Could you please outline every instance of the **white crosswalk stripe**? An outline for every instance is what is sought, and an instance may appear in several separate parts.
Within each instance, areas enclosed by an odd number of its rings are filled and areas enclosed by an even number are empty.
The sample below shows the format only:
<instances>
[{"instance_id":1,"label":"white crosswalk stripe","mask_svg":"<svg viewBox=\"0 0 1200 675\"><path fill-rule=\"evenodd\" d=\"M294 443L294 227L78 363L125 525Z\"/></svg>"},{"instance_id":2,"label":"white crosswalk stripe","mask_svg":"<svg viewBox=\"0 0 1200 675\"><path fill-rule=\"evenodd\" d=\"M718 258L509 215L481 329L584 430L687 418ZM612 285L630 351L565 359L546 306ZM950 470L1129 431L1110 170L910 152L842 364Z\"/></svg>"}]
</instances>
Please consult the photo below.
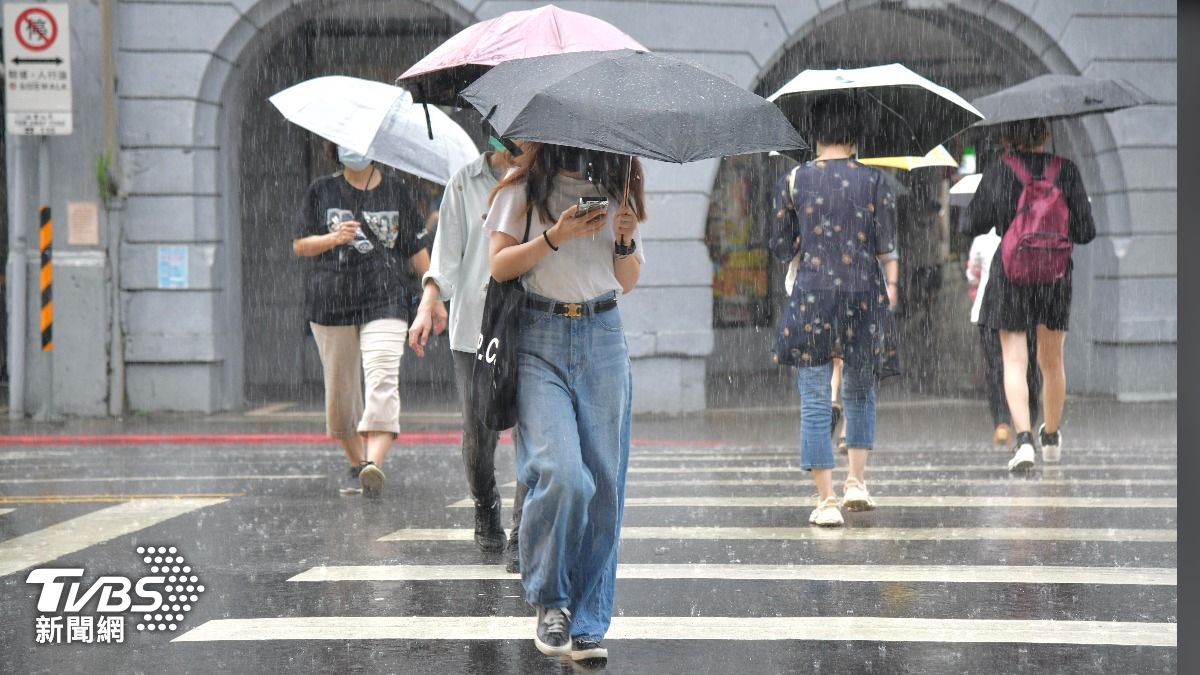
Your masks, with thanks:
<instances>
[{"instance_id":1,"label":"white crosswalk stripe","mask_svg":"<svg viewBox=\"0 0 1200 675\"><path fill-rule=\"evenodd\" d=\"M967 643L1027 643L1089 645L1176 646L1176 623L1138 622L891 618L886 617L614 617L606 640L802 640ZM211 620L176 638L172 642L236 640L452 640L461 641L529 639L535 623L531 617L426 616L416 617L354 617L308 617Z\"/></svg>"},{"instance_id":2,"label":"white crosswalk stripe","mask_svg":"<svg viewBox=\"0 0 1200 675\"><path fill-rule=\"evenodd\" d=\"M28 568L43 564L125 534L135 532L186 513L225 502L224 498L171 498L167 499L141 499L124 502L60 522L31 533L0 541L0 577Z\"/></svg>"},{"instance_id":3,"label":"white crosswalk stripe","mask_svg":"<svg viewBox=\"0 0 1200 675\"><path fill-rule=\"evenodd\" d=\"M808 472L796 465L751 465L700 467L690 465L674 467L646 466L631 466L629 474L697 474L720 473L793 473L807 476ZM870 466L868 480L879 473L919 473L931 475L952 472L983 472L993 474L1003 474L1006 469L996 464L952 465L890 465ZM1066 474L1078 471L1134 471L1174 473L1176 469L1175 465L1150 464L1065 464L1042 468L1043 474L1059 473ZM843 466L835 470L835 475L846 472Z\"/></svg>"},{"instance_id":4,"label":"white crosswalk stripe","mask_svg":"<svg viewBox=\"0 0 1200 675\"><path fill-rule=\"evenodd\" d=\"M621 530L621 540L813 540L934 541L979 540L1014 541L1097 541L1120 542L1176 542L1175 529L1060 528L947 527L911 528L870 527L866 528L764 527L626 527ZM472 541L472 530L464 528L405 528L380 537L380 542L429 541Z\"/></svg>"},{"instance_id":5,"label":"white crosswalk stripe","mask_svg":"<svg viewBox=\"0 0 1200 675\"><path fill-rule=\"evenodd\" d=\"M1175 498L1070 497L982 496L932 495L928 496L874 496L879 507L936 508L1086 508L1146 509L1175 509L1177 504ZM807 497L742 497L722 496L714 497L697 496L693 497L626 497L625 507L720 507L743 508L811 508L815 506L814 499ZM473 502L470 498L450 503L449 508L473 508ZM512 500L505 497L504 506L511 508Z\"/></svg>"},{"instance_id":6,"label":"white crosswalk stripe","mask_svg":"<svg viewBox=\"0 0 1200 675\"><path fill-rule=\"evenodd\" d=\"M1104 568L1071 566L935 565L824 565L682 564L623 564L618 565L618 579L680 580L684 579L801 581L806 580L902 582L1064 584L1129 585L1177 585L1177 571L1173 568ZM318 582L500 580L517 581L520 575L507 572L499 565L349 565L311 568L289 579L296 582Z\"/></svg>"}]
</instances>

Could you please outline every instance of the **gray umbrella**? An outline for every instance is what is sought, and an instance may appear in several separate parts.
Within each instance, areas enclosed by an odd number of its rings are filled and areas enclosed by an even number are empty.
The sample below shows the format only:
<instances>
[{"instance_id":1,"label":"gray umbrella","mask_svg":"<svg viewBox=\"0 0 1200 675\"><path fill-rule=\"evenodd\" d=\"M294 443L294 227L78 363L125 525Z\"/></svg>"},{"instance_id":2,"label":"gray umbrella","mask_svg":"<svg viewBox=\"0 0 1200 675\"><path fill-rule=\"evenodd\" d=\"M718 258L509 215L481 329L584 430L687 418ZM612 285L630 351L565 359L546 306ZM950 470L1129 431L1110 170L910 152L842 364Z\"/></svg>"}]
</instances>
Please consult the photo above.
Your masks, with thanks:
<instances>
[{"instance_id":1,"label":"gray umbrella","mask_svg":"<svg viewBox=\"0 0 1200 675\"><path fill-rule=\"evenodd\" d=\"M774 104L699 66L669 56L629 50L565 53L501 62L461 92L461 96L484 115L501 136L637 156L679 163L714 157L806 147L804 141Z\"/></svg>"},{"instance_id":2,"label":"gray umbrella","mask_svg":"<svg viewBox=\"0 0 1200 675\"><path fill-rule=\"evenodd\" d=\"M986 117L975 126L984 126L1028 119L1065 117L1094 113L1108 112L1152 102L1152 99L1125 80L1094 79L1081 76L1046 74L973 100L973 105Z\"/></svg>"}]
</instances>

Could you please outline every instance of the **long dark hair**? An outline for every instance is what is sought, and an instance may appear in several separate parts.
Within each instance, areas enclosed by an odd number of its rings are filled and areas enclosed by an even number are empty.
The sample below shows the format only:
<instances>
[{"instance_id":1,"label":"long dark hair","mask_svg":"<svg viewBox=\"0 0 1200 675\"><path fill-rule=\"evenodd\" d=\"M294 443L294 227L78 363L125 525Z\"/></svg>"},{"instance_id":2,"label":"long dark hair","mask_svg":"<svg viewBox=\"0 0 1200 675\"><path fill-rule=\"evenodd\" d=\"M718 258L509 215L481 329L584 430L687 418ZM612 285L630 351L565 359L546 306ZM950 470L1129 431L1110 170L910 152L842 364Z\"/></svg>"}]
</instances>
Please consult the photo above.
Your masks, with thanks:
<instances>
[{"instance_id":1,"label":"long dark hair","mask_svg":"<svg viewBox=\"0 0 1200 675\"><path fill-rule=\"evenodd\" d=\"M1050 135L1050 129L1047 120L1040 118L1035 119L1017 120L1003 125L1001 129L1002 142L1012 151L1021 150L1028 151L1045 143Z\"/></svg>"},{"instance_id":2,"label":"long dark hair","mask_svg":"<svg viewBox=\"0 0 1200 675\"><path fill-rule=\"evenodd\" d=\"M560 170L579 171L609 197L619 200L625 195L627 174L629 178L628 194L629 202L639 222L645 219L644 181L641 164L637 158L618 154L544 143L524 142L522 155L514 158L517 167L508 173L493 190L489 199L489 205L499 191L509 186L524 183L527 205L536 209L545 221L554 223L559 215L550 213L548 202L554 177Z\"/></svg>"}]
</instances>

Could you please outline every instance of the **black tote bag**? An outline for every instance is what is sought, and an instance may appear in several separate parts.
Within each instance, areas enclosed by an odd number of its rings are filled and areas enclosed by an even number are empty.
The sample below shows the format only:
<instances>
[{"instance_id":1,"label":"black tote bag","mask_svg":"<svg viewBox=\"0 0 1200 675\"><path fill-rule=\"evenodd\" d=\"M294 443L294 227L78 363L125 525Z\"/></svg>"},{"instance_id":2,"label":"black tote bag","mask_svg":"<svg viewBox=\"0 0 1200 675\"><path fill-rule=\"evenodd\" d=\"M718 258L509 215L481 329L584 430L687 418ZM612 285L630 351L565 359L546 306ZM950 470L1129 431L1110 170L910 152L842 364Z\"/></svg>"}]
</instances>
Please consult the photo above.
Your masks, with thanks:
<instances>
[{"instance_id":1,"label":"black tote bag","mask_svg":"<svg viewBox=\"0 0 1200 675\"><path fill-rule=\"evenodd\" d=\"M474 413L484 426L495 431L501 431L515 426L517 415L517 345L520 311L525 295L519 277L503 282L490 278L485 300L480 334L477 340L476 360L472 372ZM531 209L526 213L526 225L522 243L528 241L531 219Z\"/></svg>"}]
</instances>

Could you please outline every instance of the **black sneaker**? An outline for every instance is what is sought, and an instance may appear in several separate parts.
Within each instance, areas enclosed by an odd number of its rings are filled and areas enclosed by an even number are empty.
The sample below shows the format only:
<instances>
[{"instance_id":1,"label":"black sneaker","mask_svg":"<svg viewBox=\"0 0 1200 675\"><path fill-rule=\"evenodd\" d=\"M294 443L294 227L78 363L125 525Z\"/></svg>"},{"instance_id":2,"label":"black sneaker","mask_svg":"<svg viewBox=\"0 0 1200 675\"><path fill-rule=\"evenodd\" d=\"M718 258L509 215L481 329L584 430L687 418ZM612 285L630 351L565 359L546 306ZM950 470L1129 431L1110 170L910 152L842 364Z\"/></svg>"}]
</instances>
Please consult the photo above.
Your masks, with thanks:
<instances>
[{"instance_id":1,"label":"black sneaker","mask_svg":"<svg viewBox=\"0 0 1200 675\"><path fill-rule=\"evenodd\" d=\"M1051 434L1045 432L1045 426L1044 424L1039 427L1039 441L1042 451L1043 461L1047 463L1055 463L1061 461L1061 429Z\"/></svg>"},{"instance_id":2,"label":"black sneaker","mask_svg":"<svg viewBox=\"0 0 1200 675\"><path fill-rule=\"evenodd\" d=\"M501 525L501 501L498 491L494 490L489 500L485 503L476 500L474 504L475 508L475 517L474 540L480 550L489 553L495 553L503 551L506 543L504 530Z\"/></svg>"},{"instance_id":3,"label":"black sneaker","mask_svg":"<svg viewBox=\"0 0 1200 675\"><path fill-rule=\"evenodd\" d=\"M347 477L349 484L344 486L339 489L339 493L343 495L356 495L361 494L362 490L359 480L359 475L361 470L361 466L351 466L348 472Z\"/></svg>"},{"instance_id":4,"label":"black sneaker","mask_svg":"<svg viewBox=\"0 0 1200 675\"><path fill-rule=\"evenodd\" d=\"M572 640L572 646L570 654L571 658L575 661L587 662L591 665L599 661L607 660L608 654L607 650L600 641L582 640Z\"/></svg>"},{"instance_id":5,"label":"black sneaker","mask_svg":"<svg viewBox=\"0 0 1200 675\"><path fill-rule=\"evenodd\" d=\"M382 491L385 478L384 474L380 468L370 461L366 461L361 465L359 475L359 481L362 488L362 494L366 497L379 497Z\"/></svg>"},{"instance_id":6,"label":"black sneaker","mask_svg":"<svg viewBox=\"0 0 1200 675\"><path fill-rule=\"evenodd\" d=\"M550 656L566 656L571 652L572 644L570 633L570 611L564 608L550 608L538 607L536 632L534 641L537 648L541 653Z\"/></svg>"},{"instance_id":7,"label":"black sneaker","mask_svg":"<svg viewBox=\"0 0 1200 675\"><path fill-rule=\"evenodd\" d=\"M507 546L507 551L506 572L514 574L521 574L519 548L518 529L512 529Z\"/></svg>"}]
</instances>

